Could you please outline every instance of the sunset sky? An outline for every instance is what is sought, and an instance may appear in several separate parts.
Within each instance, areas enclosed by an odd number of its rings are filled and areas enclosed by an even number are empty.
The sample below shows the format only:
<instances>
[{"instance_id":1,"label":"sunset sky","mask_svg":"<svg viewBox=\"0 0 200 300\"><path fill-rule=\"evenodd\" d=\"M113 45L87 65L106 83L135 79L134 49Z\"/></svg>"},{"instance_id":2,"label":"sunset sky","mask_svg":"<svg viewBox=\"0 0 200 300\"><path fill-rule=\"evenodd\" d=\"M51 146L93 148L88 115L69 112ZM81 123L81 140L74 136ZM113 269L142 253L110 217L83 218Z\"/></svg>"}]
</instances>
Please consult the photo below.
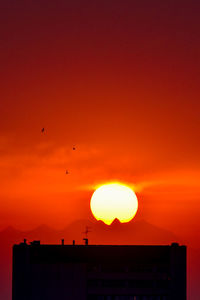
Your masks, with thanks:
<instances>
[{"instance_id":1,"label":"sunset sky","mask_svg":"<svg viewBox=\"0 0 200 300\"><path fill-rule=\"evenodd\" d=\"M62 228L74 220L92 218L89 203L96 185L112 181L118 181L134 187L138 198L139 206L136 218L146 220L151 223L170 230L195 247L199 246L196 236L200 230L200 93L199 85L200 75L200 20L199 16L200 2L195 0L186 1L134 0L86 0L56 1L48 0L32 1L2 0L0 6L0 139L0 230L10 225L23 230L33 228L41 224L46 224L56 228ZM44 126L45 132L40 132Z\"/></svg>"}]
</instances>

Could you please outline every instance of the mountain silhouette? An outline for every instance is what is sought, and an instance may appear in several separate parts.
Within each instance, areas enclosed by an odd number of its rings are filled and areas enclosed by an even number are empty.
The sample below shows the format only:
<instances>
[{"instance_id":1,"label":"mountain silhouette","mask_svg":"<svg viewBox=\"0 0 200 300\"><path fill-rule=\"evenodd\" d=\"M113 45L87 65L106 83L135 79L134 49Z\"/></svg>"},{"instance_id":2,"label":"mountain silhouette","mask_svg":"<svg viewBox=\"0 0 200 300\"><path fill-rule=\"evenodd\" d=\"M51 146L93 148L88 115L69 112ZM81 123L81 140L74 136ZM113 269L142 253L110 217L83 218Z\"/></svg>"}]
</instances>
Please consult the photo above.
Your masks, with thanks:
<instances>
[{"instance_id":1,"label":"mountain silhouette","mask_svg":"<svg viewBox=\"0 0 200 300\"><path fill-rule=\"evenodd\" d=\"M146 245L151 244L170 244L177 241L182 242L171 232L166 230L155 226L143 220L134 222L134 221L127 223L120 223L116 218L110 226L109 226L101 221L91 221L83 220L77 221L73 223L66 228L61 232L67 243L69 243L73 240L77 240L78 243L82 243L86 226L89 228L88 238L90 244L128 244L126 245L135 244L142 244Z\"/></svg>"},{"instance_id":2,"label":"mountain silhouette","mask_svg":"<svg viewBox=\"0 0 200 300\"><path fill-rule=\"evenodd\" d=\"M64 238L66 243L70 243L76 239L78 243L82 243L82 240L85 236L85 230L87 226L89 230L88 237L91 244L105 244L103 243L120 244L168 244L178 241L181 242L172 232L158 227L149 223L144 220L134 222L134 221L127 223L120 223L116 218L110 226L107 225L101 221L79 220L72 223L62 230L56 230L46 225L42 225L32 230L24 231L17 230L12 227L8 227L0 232L0 239L1 245L9 245L11 246L15 243L22 242L25 237L29 243L33 240L40 240L42 243L59 244L61 239Z\"/></svg>"}]
</instances>

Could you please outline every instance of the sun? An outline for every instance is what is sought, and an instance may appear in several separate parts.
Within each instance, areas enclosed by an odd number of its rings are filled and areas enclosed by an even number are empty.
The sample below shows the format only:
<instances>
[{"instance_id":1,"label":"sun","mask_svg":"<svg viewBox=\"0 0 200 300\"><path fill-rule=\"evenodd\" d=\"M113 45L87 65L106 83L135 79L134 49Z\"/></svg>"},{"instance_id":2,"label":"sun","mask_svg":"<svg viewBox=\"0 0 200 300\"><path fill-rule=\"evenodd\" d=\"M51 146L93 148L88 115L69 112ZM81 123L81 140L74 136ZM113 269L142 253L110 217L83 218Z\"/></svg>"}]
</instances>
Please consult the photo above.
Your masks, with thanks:
<instances>
[{"instance_id":1,"label":"sun","mask_svg":"<svg viewBox=\"0 0 200 300\"><path fill-rule=\"evenodd\" d=\"M136 196L133 190L129 187L123 184L119 183L110 183L101 186L95 190L91 198L90 206L93 214L96 219L104 222L105 224L110 225L114 219L118 219L122 223L128 222L133 219L138 209L138 201Z\"/></svg>"}]
</instances>

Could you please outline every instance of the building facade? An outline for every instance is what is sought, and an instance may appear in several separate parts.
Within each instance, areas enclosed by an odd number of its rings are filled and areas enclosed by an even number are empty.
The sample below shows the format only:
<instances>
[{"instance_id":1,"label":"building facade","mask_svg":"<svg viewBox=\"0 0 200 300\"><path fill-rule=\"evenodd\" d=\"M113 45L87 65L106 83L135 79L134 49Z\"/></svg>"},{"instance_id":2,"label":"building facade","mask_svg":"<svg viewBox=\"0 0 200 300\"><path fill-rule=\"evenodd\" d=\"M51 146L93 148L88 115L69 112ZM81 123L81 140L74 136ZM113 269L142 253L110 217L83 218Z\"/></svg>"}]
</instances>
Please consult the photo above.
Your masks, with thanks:
<instances>
[{"instance_id":1,"label":"building facade","mask_svg":"<svg viewBox=\"0 0 200 300\"><path fill-rule=\"evenodd\" d=\"M173 244L170 246L125 246L103 245L41 245L40 242L34 242L29 245L25 242L13 247L13 272L12 299L17 300L125 300L186 300L186 247Z\"/></svg>"}]
</instances>

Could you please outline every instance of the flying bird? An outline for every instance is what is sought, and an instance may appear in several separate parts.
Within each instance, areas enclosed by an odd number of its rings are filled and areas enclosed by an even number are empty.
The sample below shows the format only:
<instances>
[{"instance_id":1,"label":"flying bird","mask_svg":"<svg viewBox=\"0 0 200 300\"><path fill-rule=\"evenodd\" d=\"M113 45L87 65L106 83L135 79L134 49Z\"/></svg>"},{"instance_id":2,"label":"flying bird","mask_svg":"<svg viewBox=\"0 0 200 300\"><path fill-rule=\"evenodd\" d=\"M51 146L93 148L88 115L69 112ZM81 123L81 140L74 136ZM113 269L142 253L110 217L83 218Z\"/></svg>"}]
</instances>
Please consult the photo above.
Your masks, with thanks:
<instances>
[{"instance_id":1,"label":"flying bird","mask_svg":"<svg viewBox=\"0 0 200 300\"><path fill-rule=\"evenodd\" d=\"M41 131L43 134L45 130L45 128L42 128Z\"/></svg>"},{"instance_id":2,"label":"flying bird","mask_svg":"<svg viewBox=\"0 0 200 300\"><path fill-rule=\"evenodd\" d=\"M74 150L76 150L76 147L71 148Z\"/></svg>"}]
</instances>

